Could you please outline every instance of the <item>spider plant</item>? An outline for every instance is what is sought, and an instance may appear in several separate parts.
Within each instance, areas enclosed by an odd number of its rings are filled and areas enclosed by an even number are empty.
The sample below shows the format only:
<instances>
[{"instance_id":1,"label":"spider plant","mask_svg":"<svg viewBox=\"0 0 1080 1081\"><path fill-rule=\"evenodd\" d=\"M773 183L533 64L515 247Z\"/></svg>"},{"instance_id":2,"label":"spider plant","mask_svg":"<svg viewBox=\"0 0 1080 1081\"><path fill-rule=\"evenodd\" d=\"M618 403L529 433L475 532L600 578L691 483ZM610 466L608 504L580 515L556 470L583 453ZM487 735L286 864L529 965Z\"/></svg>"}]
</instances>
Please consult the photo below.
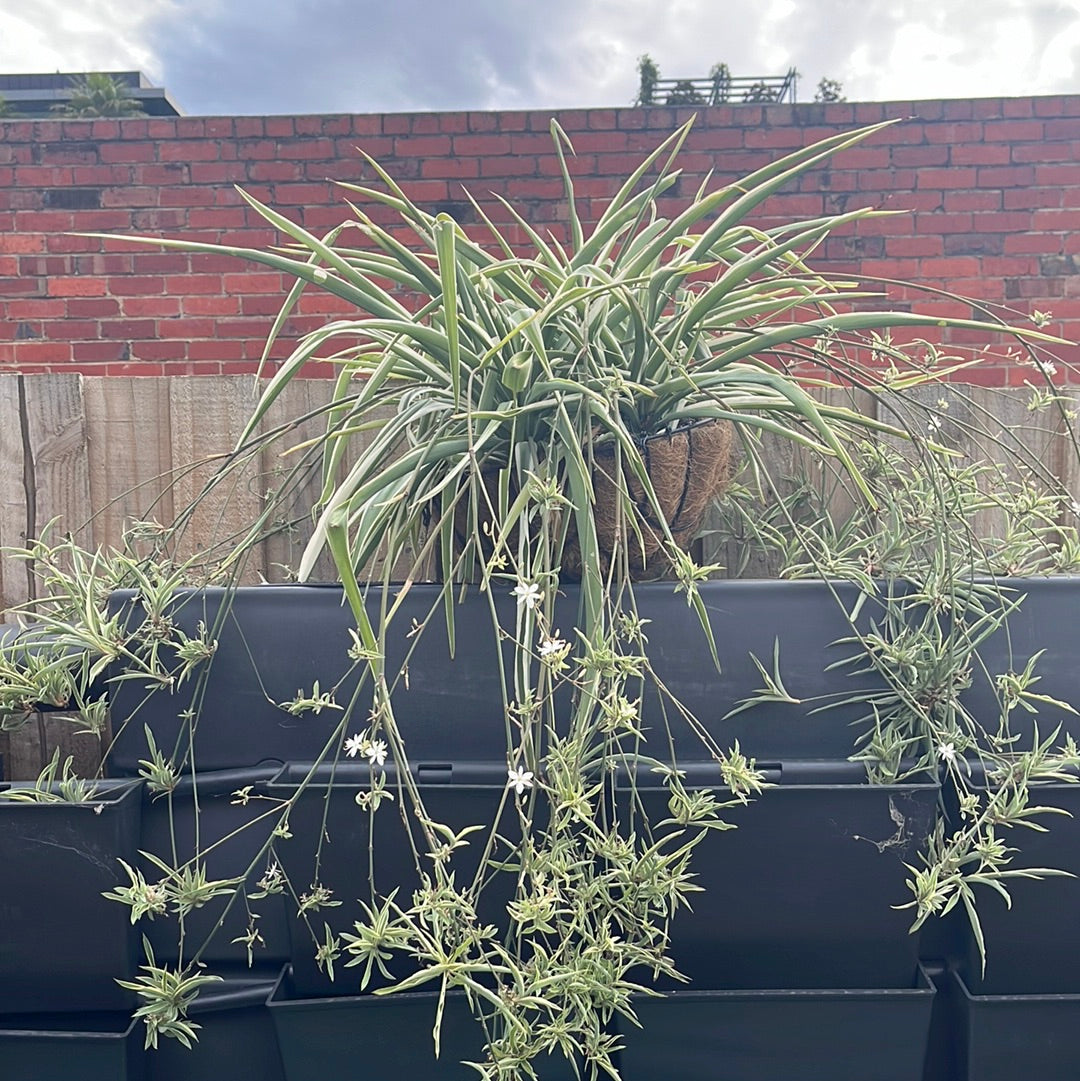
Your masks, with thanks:
<instances>
[{"instance_id":1,"label":"spider plant","mask_svg":"<svg viewBox=\"0 0 1080 1081\"><path fill-rule=\"evenodd\" d=\"M221 564L227 573L264 534L276 508L313 468L322 473L311 538L297 572L303 581L329 548L357 624L351 657L365 674L365 692L343 707L336 752L366 757L372 777L359 802L367 813L400 814L422 886L410 899L375 881L351 932L316 925L330 901L313 882L293 889L323 965L345 956L369 978L397 953L410 957L414 969L393 989L464 989L489 1038L481 1077L530 1076L536 1056L558 1050L614 1075L609 1019L629 1011L641 971L675 974L667 954L668 922L690 893L693 849L708 831L725 828L724 807L750 799L764 783L754 763L689 718L727 800L684 787L667 717L682 707L651 675L646 626L636 610L633 581L644 551L656 542L709 635L698 584L713 568L699 565L676 536L667 492L649 461L657 441L729 424L743 441L762 432L791 440L835 463L869 504L876 500L851 449L853 434L903 438L904 426L812 398L813 388L839 380L872 389L883 383L881 357L890 358L890 393L946 377L969 361L922 371L885 337L928 324L919 314L869 307L874 295L855 283L812 271L805 260L832 232L884 213L870 208L763 229L753 215L772 194L881 129L879 125L831 136L712 191L707 184L671 213L680 177L676 162L690 125L673 132L626 180L594 223L585 222L575 199L569 140L554 122L551 129L566 189L566 240L541 235L521 212L503 203L507 229L473 203L487 234L481 241L445 214L428 214L373 160L382 187L347 185L351 218L319 238L246 194L243 198L288 241L273 251L147 238L144 243L237 256L296 277L263 353L267 381L232 460L207 491L267 442L259 429L287 385L321 361L335 366L322 437L294 448L300 463ZM408 717L398 716L393 694L408 678L385 664L390 634L422 635L425 625L399 628L390 568L405 568L405 589L437 564L444 580L431 616L442 606L452 650L455 601L464 582L488 598L502 684L508 780L491 822L456 830L430 815L408 760ZM670 816L629 835L614 809L613 777L657 770L668 788ZM272 375L269 353L306 288L322 289L357 309L304 337ZM554 609L573 543L582 578L574 626L560 630ZM499 878L514 894L497 929L479 919L481 897ZM377 223L373 208L396 212L411 241ZM933 318L933 324L995 332L993 321ZM337 704L317 687L289 712ZM364 567L378 552L385 556L382 582L365 581ZM508 858L500 824L509 814L519 838ZM599 522L600 491L613 493L613 522ZM460 859L466 847L482 854L466 874ZM647 684L660 707L642 717ZM268 437L285 443L292 428L285 423ZM287 844L287 805L276 843ZM1035 331L1015 331L1030 341L1051 341ZM366 599L375 594L382 608L374 619Z\"/></svg>"}]
</instances>

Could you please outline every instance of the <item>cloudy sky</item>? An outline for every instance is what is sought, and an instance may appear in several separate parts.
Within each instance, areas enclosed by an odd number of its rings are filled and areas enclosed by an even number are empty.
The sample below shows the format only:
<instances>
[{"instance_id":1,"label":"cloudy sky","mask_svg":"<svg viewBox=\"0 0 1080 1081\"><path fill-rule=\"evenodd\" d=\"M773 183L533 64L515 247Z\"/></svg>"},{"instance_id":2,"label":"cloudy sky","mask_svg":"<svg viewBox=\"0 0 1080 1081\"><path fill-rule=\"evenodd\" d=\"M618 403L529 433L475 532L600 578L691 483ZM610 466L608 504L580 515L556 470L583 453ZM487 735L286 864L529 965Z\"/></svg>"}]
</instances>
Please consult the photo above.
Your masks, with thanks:
<instances>
[{"instance_id":1,"label":"cloudy sky","mask_svg":"<svg viewBox=\"0 0 1080 1081\"><path fill-rule=\"evenodd\" d=\"M802 73L800 100L809 100L822 75L842 81L848 100L884 100L1080 92L1080 0L675 0L33 0L0 0L0 72L141 69L190 114L314 113L616 105L630 103L637 87L636 58L649 51L666 77L703 76L720 60L736 75L782 74L791 65Z\"/></svg>"}]
</instances>

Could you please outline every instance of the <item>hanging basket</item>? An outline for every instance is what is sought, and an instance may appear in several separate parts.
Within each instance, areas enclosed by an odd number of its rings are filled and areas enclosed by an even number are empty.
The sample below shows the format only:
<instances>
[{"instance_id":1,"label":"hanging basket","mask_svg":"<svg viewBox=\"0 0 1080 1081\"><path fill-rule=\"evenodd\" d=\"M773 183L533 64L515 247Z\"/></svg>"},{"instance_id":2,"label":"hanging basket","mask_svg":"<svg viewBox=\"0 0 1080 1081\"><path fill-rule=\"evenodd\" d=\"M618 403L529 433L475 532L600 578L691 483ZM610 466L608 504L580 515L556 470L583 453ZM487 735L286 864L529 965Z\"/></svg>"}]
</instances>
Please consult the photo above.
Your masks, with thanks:
<instances>
[{"instance_id":1,"label":"hanging basket","mask_svg":"<svg viewBox=\"0 0 1080 1081\"><path fill-rule=\"evenodd\" d=\"M676 546L686 551L697 534L709 505L726 487L732 474L734 426L730 421L705 421L676 431L648 437L641 444L641 454L654 492ZM662 578L671 568L665 550L664 529L640 482L624 468L621 481L635 509L632 515L640 532L640 538L622 509L614 448L606 445L593 452L593 506L600 557L599 573L606 574L617 551L625 558L632 579ZM498 505L498 470L485 471L482 479L487 492L479 523L482 558L491 558L497 531L487 508ZM570 517L559 569L564 582L579 582L584 571L573 513L568 510ZM468 507L463 499L454 512L455 549L462 552L471 534ZM516 543L512 535L507 546L512 552ZM519 493L515 488L510 494L512 500Z\"/></svg>"},{"instance_id":2,"label":"hanging basket","mask_svg":"<svg viewBox=\"0 0 1080 1081\"><path fill-rule=\"evenodd\" d=\"M731 481L734 425L727 421L710 421L645 439L640 451L658 504L677 548L687 550L700 529L708 507ZM628 515L623 514L615 471L614 450L596 454L593 477L595 522L601 560L600 573L606 573L617 551L624 552L632 578L662 577L671 567L666 553L663 526L639 481L624 468L622 482L632 503L640 537L634 531ZM572 520L562 560L562 577L569 581L580 580L584 569Z\"/></svg>"}]
</instances>

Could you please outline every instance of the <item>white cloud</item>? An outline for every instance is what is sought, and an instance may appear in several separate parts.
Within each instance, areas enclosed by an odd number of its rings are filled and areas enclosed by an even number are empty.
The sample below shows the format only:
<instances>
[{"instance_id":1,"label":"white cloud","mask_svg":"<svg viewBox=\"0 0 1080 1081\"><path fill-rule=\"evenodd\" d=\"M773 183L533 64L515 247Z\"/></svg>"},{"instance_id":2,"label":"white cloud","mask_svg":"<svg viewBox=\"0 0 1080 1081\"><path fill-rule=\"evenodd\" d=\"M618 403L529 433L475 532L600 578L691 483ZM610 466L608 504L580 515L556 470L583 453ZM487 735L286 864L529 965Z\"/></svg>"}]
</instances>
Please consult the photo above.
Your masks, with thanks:
<instances>
[{"instance_id":1,"label":"white cloud","mask_svg":"<svg viewBox=\"0 0 1080 1081\"><path fill-rule=\"evenodd\" d=\"M142 69L191 112L322 112L627 104L637 91L636 57L648 51L667 77L704 75L721 60L737 75L781 74L791 65L799 68L804 99L823 75L843 81L849 99L900 99L1044 93L1074 90L1080 46L1080 0L953 0L933 6L914 0L763 0L750 4L696 0L398 0L179 0L35 0L0 22L0 71Z\"/></svg>"},{"instance_id":2,"label":"white cloud","mask_svg":"<svg viewBox=\"0 0 1080 1081\"><path fill-rule=\"evenodd\" d=\"M140 0L136 4L119 3L114 0L83 0L76 6L66 0L36 0L24 5L18 14L6 13L0 24L0 71L7 73L39 73L55 71L140 70L153 77L160 74L160 66L145 37L148 20L166 9L165 0Z\"/></svg>"}]
</instances>

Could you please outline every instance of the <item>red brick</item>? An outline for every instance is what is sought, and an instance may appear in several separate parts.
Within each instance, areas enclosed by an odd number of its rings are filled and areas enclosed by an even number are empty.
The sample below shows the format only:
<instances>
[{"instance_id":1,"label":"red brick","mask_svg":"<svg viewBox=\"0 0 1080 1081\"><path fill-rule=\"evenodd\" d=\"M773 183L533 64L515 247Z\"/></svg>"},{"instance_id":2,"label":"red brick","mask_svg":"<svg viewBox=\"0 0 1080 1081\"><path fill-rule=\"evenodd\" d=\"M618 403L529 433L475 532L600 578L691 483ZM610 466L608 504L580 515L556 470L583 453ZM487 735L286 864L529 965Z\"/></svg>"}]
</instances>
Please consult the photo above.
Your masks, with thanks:
<instances>
[{"instance_id":1,"label":"red brick","mask_svg":"<svg viewBox=\"0 0 1080 1081\"><path fill-rule=\"evenodd\" d=\"M131 317L169 318L178 316L180 312L181 299L175 297L155 296L126 297L122 302L122 311L124 316Z\"/></svg>"},{"instance_id":2,"label":"red brick","mask_svg":"<svg viewBox=\"0 0 1080 1081\"><path fill-rule=\"evenodd\" d=\"M30 234L0 235L0 251L16 253L21 252L39 252L45 250L45 236Z\"/></svg>"},{"instance_id":3,"label":"red brick","mask_svg":"<svg viewBox=\"0 0 1080 1081\"><path fill-rule=\"evenodd\" d=\"M8 318L77 339L73 355L20 354L20 362L39 370L218 372L251 368L289 280L226 256L162 252L68 235L69 230L165 233L253 246L281 243L281 237L240 202L234 181L322 233L348 213L326 179L373 179L355 144L371 149L424 207L460 200L463 179L498 223L509 219L486 189L508 195L540 230L566 235L566 213L561 178L548 131L550 111L416 114L350 117L191 118L5 125L0 150L0 254L0 284ZM716 169L715 188L775 159L777 149L803 145L860 121L918 113L921 121L894 126L810 172L753 216L760 227L865 205L912 209L916 214L870 220L831 239L817 254L817 264L840 273L923 277L992 301L1004 299L1006 277L1019 303L1053 308L1056 299L1080 297L1080 280L1039 276L1041 255L1080 254L1080 136L1076 97L816 106L703 108L680 161L687 174L677 195L663 197L660 213L678 214L703 173ZM594 221L617 185L690 109L561 110L558 120L575 141L578 156L569 160L583 221ZM103 189L103 211L43 209L41 189L70 186ZM331 295L309 293L289 324L292 335L351 310ZM100 338L101 319L115 332L155 326L148 341ZM415 243L391 210L369 206L371 215L409 243ZM507 240L527 250L523 229L506 225ZM486 229L478 222L466 230L488 244ZM14 267L3 264L14 255L40 261ZM919 291L896 292L908 303Z\"/></svg>"},{"instance_id":4,"label":"red brick","mask_svg":"<svg viewBox=\"0 0 1080 1081\"><path fill-rule=\"evenodd\" d=\"M181 162L208 161L216 160L220 157L217 145L211 142L187 140L163 142L157 145L157 159L162 162L176 161Z\"/></svg>"},{"instance_id":5,"label":"red brick","mask_svg":"<svg viewBox=\"0 0 1080 1081\"><path fill-rule=\"evenodd\" d=\"M978 143L982 141L984 132L984 125L980 123L938 123L925 125L926 136L929 143L952 145Z\"/></svg>"},{"instance_id":6,"label":"red brick","mask_svg":"<svg viewBox=\"0 0 1080 1081\"><path fill-rule=\"evenodd\" d=\"M1003 202L1002 192L996 191L977 191L965 190L963 191L949 191L945 193L944 210L949 211L988 211L1001 209Z\"/></svg>"},{"instance_id":7,"label":"red brick","mask_svg":"<svg viewBox=\"0 0 1080 1081\"><path fill-rule=\"evenodd\" d=\"M984 125L983 139L987 142L1005 142L1013 144L1019 144L1027 142L1039 142L1043 137L1043 122L1036 120L1005 120L997 123L989 122Z\"/></svg>"},{"instance_id":8,"label":"red brick","mask_svg":"<svg viewBox=\"0 0 1080 1081\"><path fill-rule=\"evenodd\" d=\"M944 166L950 163L950 147L938 145L932 146L925 146L899 146L892 149L891 154L891 162L896 166L919 167ZM952 161L951 165L958 166L960 162Z\"/></svg>"},{"instance_id":9,"label":"red brick","mask_svg":"<svg viewBox=\"0 0 1080 1081\"><path fill-rule=\"evenodd\" d=\"M1061 237L1028 233L1005 236L1004 241L1004 253L1009 254L1052 254L1061 251Z\"/></svg>"},{"instance_id":10,"label":"red brick","mask_svg":"<svg viewBox=\"0 0 1080 1081\"><path fill-rule=\"evenodd\" d=\"M384 117L380 114L372 114L362 115L358 114L351 117L351 130L355 135L366 136L382 135L384 131Z\"/></svg>"},{"instance_id":11,"label":"red brick","mask_svg":"<svg viewBox=\"0 0 1080 1081\"><path fill-rule=\"evenodd\" d=\"M1044 188L1028 188L1007 190L1003 194L1003 205L1006 210L1032 209L1042 207L1049 207L1060 206L1062 202L1062 190L1058 187Z\"/></svg>"},{"instance_id":12,"label":"red brick","mask_svg":"<svg viewBox=\"0 0 1080 1081\"><path fill-rule=\"evenodd\" d=\"M1080 118L1073 117L1066 119L1048 119L1044 124L1044 138L1048 140L1080 139Z\"/></svg>"},{"instance_id":13,"label":"red brick","mask_svg":"<svg viewBox=\"0 0 1080 1081\"><path fill-rule=\"evenodd\" d=\"M885 251L890 257L907 258L913 258L927 256L941 256L944 251L943 240L941 236L898 236L885 238Z\"/></svg>"},{"instance_id":14,"label":"red brick","mask_svg":"<svg viewBox=\"0 0 1080 1081\"><path fill-rule=\"evenodd\" d=\"M955 144L949 147L949 159L951 165L1001 165L1008 164L1011 160L1011 147L1006 144L982 144L960 145Z\"/></svg>"},{"instance_id":15,"label":"red brick","mask_svg":"<svg viewBox=\"0 0 1080 1081\"><path fill-rule=\"evenodd\" d=\"M118 301L110 297L91 298L79 297L73 297L65 301L67 316L71 318L99 318L120 315L120 306Z\"/></svg>"},{"instance_id":16,"label":"red brick","mask_svg":"<svg viewBox=\"0 0 1080 1081\"><path fill-rule=\"evenodd\" d=\"M104 296L106 292L106 285L104 280L99 278L74 278L54 279L48 282L48 293L52 296Z\"/></svg>"},{"instance_id":17,"label":"red brick","mask_svg":"<svg viewBox=\"0 0 1080 1081\"><path fill-rule=\"evenodd\" d=\"M131 350L128 343L121 339L106 340L102 339L74 343L71 347L71 356L77 361L99 363L126 360Z\"/></svg>"},{"instance_id":18,"label":"red brick","mask_svg":"<svg viewBox=\"0 0 1080 1081\"><path fill-rule=\"evenodd\" d=\"M31 364L46 364L66 361L71 355L70 345L62 342L22 341L16 343L14 347L14 360L20 367Z\"/></svg>"},{"instance_id":19,"label":"red brick","mask_svg":"<svg viewBox=\"0 0 1080 1081\"><path fill-rule=\"evenodd\" d=\"M124 343L100 343L104 346L111 345L121 345L125 348L114 351L116 355L102 359L119 360L133 359L172 362L185 359L189 354L191 346L187 342L168 339L133 341L129 347Z\"/></svg>"},{"instance_id":20,"label":"red brick","mask_svg":"<svg viewBox=\"0 0 1080 1081\"><path fill-rule=\"evenodd\" d=\"M119 320L105 320L100 323L100 332L102 337L126 339L149 338L155 336L157 328L156 322L151 319L121 319Z\"/></svg>"},{"instance_id":21,"label":"red brick","mask_svg":"<svg viewBox=\"0 0 1080 1081\"><path fill-rule=\"evenodd\" d=\"M1037 166L1034 171L1034 179L1032 183L1039 187L1070 186L1075 186L1080 183L1080 163L1061 163L1063 164L1043 165Z\"/></svg>"},{"instance_id":22,"label":"red brick","mask_svg":"<svg viewBox=\"0 0 1080 1081\"><path fill-rule=\"evenodd\" d=\"M180 298L183 313L188 316L211 315L211 316L236 314L240 308L240 301L238 297L212 296L185 296Z\"/></svg>"},{"instance_id":23,"label":"red brick","mask_svg":"<svg viewBox=\"0 0 1080 1081\"><path fill-rule=\"evenodd\" d=\"M130 163L151 162L155 160L154 145L147 142L118 142L114 143L103 143L99 148L99 156L102 163Z\"/></svg>"},{"instance_id":24,"label":"red brick","mask_svg":"<svg viewBox=\"0 0 1080 1081\"><path fill-rule=\"evenodd\" d=\"M255 271L247 273L224 274L223 287L224 294L280 293L283 289L283 279L280 273Z\"/></svg>"},{"instance_id":25,"label":"red brick","mask_svg":"<svg viewBox=\"0 0 1080 1081\"><path fill-rule=\"evenodd\" d=\"M479 176L479 164L477 160L450 158L431 158L424 160L421 164L420 176L426 179L471 179Z\"/></svg>"},{"instance_id":26,"label":"red brick","mask_svg":"<svg viewBox=\"0 0 1080 1081\"><path fill-rule=\"evenodd\" d=\"M160 277L150 277L130 275L126 275L122 277L110 277L107 281L107 292L112 295L121 296L132 296L162 294L165 287L164 279Z\"/></svg>"},{"instance_id":27,"label":"red brick","mask_svg":"<svg viewBox=\"0 0 1080 1081\"><path fill-rule=\"evenodd\" d=\"M80 321L68 318L69 319L57 320L46 324L44 337L54 340L66 340L93 339L98 337L99 323L90 321Z\"/></svg>"},{"instance_id":28,"label":"red brick","mask_svg":"<svg viewBox=\"0 0 1080 1081\"><path fill-rule=\"evenodd\" d=\"M223 294L223 279L221 275L203 274L187 274L187 275L167 277L165 283L166 291L171 294L189 293L194 294L219 295Z\"/></svg>"},{"instance_id":29,"label":"red brick","mask_svg":"<svg viewBox=\"0 0 1080 1081\"><path fill-rule=\"evenodd\" d=\"M1031 229L1038 232L1074 232L1080 224L1080 217L1074 209L1068 208L1064 209L1036 209L1031 216Z\"/></svg>"},{"instance_id":30,"label":"red brick","mask_svg":"<svg viewBox=\"0 0 1080 1081\"><path fill-rule=\"evenodd\" d=\"M106 365L105 374L109 376L140 377L148 377L152 376L159 377L167 374L166 366L161 364L130 362Z\"/></svg>"},{"instance_id":31,"label":"red brick","mask_svg":"<svg viewBox=\"0 0 1080 1081\"><path fill-rule=\"evenodd\" d=\"M971 167L939 168L920 168L917 174L916 185L918 189L939 189L972 188L976 186L977 170ZM978 170L982 172L991 170Z\"/></svg>"},{"instance_id":32,"label":"red brick","mask_svg":"<svg viewBox=\"0 0 1080 1081\"><path fill-rule=\"evenodd\" d=\"M215 337L216 325L212 319L206 318L195 318L180 317L163 321L159 327L161 336L166 338L207 339Z\"/></svg>"},{"instance_id":33,"label":"red brick","mask_svg":"<svg viewBox=\"0 0 1080 1081\"><path fill-rule=\"evenodd\" d=\"M65 313L66 306L69 302L62 299L50 299L38 297L22 299L11 299L6 304L6 312L9 320L48 320L62 318Z\"/></svg>"},{"instance_id":34,"label":"red brick","mask_svg":"<svg viewBox=\"0 0 1080 1081\"><path fill-rule=\"evenodd\" d=\"M447 135L442 134L428 136L400 137L394 140L394 152L396 156L405 158L412 157L424 158L443 157L452 153L453 140Z\"/></svg>"},{"instance_id":35,"label":"red brick","mask_svg":"<svg viewBox=\"0 0 1080 1081\"><path fill-rule=\"evenodd\" d=\"M190 342L187 351L187 356L192 360L208 360L220 362L240 360L244 357L243 342L236 340L225 341L219 340L195 340Z\"/></svg>"}]
</instances>

